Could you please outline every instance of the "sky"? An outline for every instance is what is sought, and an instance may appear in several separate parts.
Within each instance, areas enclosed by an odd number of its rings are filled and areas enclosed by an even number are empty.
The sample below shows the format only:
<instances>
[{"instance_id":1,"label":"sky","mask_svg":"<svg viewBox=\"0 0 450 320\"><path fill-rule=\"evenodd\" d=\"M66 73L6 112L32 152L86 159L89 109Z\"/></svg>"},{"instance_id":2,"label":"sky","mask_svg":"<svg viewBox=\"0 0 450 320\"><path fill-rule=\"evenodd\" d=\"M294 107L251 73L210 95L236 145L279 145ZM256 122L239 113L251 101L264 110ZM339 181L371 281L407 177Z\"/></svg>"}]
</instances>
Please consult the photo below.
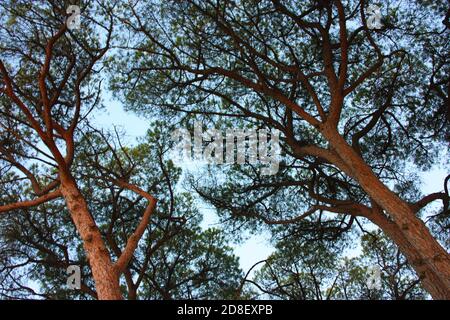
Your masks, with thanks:
<instances>
[{"instance_id":1,"label":"sky","mask_svg":"<svg viewBox=\"0 0 450 320\"><path fill-rule=\"evenodd\" d=\"M124 129L126 136L122 139L128 143L135 143L138 138L144 136L149 128L149 120L138 116L132 112L126 112L120 102L114 100L108 94L105 103L106 109L97 112L92 117L94 123L100 127L107 129L115 126ZM262 233L262 234L249 236L243 241L233 245L235 254L239 257L241 267L245 273L257 262L265 259L274 251L274 247L269 243L269 233ZM427 194L443 190L443 182L448 172L443 168L438 166L425 173L418 173L423 182L422 193ZM218 220L213 208L207 206L206 204L200 203L199 209L203 216L202 228L214 227L218 227ZM347 256L351 257L359 254L359 249L357 248L349 251ZM255 268L250 275L253 273L260 268Z\"/></svg>"}]
</instances>

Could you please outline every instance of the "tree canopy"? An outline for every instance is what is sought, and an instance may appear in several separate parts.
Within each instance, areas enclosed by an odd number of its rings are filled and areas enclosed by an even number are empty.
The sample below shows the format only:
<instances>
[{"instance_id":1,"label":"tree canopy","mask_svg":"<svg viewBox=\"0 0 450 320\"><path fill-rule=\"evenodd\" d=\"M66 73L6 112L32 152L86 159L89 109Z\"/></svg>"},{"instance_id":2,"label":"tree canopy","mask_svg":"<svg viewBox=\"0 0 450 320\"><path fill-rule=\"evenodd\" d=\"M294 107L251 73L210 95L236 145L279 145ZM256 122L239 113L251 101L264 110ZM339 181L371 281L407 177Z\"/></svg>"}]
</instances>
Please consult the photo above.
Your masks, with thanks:
<instances>
[{"instance_id":1,"label":"tree canopy","mask_svg":"<svg viewBox=\"0 0 450 320\"><path fill-rule=\"evenodd\" d=\"M448 170L450 70L449 51L450 10L447 1L386 1L379 3L381 23L374 28L371 24L373 2L364 0L296 1L285 0L81 1L82 26L75 30L67 27L69 1L44 1L41 6L25 0L9 0L1 3L0 52L0 262L1 294L5 297L132 299L217 298L336 299L450 299L449 208L448 176L439 182L442 191L426 194L418 174L440 165ZM273 142L275 131L280 133L281 156L277 173L266 176L261 163L210 165L187 175L171 161L172 133L181 128L191 131L199 120L204 128L222 130L265 130ZM109 107L104 98L113 95L128 111L148 119L150 131L136 145L124 141L125 131L94 125L95 110ZM232 249L237 237L249 231L255 234L269 231L275 252L259 264L255 275L244 274ZM61 286L68 264L81 264L85 281L77 293ZM220 228L202 229L197 199L212 205L220 219ZM381 269L380 289L367 288L367 271L375 265ZM349 250L360 250L356 256L348 257ZM214 140L203 139L203 149ZM187 182L186 190L180 187L180 180Z\"/></svg>"}]
</instances>

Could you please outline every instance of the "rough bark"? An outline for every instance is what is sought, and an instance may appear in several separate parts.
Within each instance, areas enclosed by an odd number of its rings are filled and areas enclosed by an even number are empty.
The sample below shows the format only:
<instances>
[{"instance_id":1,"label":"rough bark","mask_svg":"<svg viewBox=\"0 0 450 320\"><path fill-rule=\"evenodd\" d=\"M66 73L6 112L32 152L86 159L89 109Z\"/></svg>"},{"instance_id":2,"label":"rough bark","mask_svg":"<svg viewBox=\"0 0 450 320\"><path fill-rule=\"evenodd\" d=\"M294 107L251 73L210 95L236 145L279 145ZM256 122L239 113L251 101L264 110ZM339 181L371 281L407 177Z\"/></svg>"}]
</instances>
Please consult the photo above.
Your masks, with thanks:
<instances>
[{"instance_id":1,"label":"rough bark","mask_svg":"<svg viewBox=\"0 0 450 320\"><path fill-rule=\"evenodd\" d=\"M78 188L74 179L68 174L61 174L61 191L65 200L73 221L82 239L84 248L86 251L95 283L98 299L103 300L121 300L122 296L119 283L119 273L112 262L108 251L103 240L99 229L94 221L83 196Z\"/></svg>"},{"instance_id":2,"label":"rough bark","mask_svg":"<svg viewBox=\"0 0 450 320\"><path fill-rule=\"evenodd\" d=\"M337 153L342 160L350 169L353 177L367 194L384 210L388 213L389 217L384 217L383 212L375 213L371 220L377 224L398 246L400 250L406 257L421 279L424 287L435 299L450 299L450 256L432 235L423 222L418 218L407 202L401 199L385 185L381 182L364 160L345 140L333 126L324 126L321 131L330 143L330 148Z\"/></svg>"}]
</instances>

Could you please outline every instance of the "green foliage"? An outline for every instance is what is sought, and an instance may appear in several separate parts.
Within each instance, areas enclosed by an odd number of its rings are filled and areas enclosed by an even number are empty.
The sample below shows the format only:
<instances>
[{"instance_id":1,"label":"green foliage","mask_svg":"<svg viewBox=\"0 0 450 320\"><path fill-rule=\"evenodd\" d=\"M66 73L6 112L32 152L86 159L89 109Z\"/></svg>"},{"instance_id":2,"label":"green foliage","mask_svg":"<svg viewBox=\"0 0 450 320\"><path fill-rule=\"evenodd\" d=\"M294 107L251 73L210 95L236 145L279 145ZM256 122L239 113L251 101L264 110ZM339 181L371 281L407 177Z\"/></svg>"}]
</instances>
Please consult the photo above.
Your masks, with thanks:
<instances>
[{"instance_id":1,"label":"green foliage","mask_svg":"<svg viewBox=\"0 0 450 320\"><path fill-rule=\"evenodd\" d=\"M206 299L237 298L236 294L242 276L238 261L222 232L216 229L201 230L201 217L190 194L177 190L176 185L182 171L171 162L164 160L165 151L159 141L160 128L155 128L138 146L112 149L113 139L100 132L91 132L80 141L81 151L74 164L74 174L89 204L90 210L102 233L110 251L117 259L118 248L124 248L129 235L134 231L145 209L146 202L127 190L113 186L106 177L111 172L122 172L127 174L129 179L158 199L157 211L153 215L144 235L122 280L122 287L126 297L142 299ZM55 201L28 210L16 211L0 217L0 276L1 280L0 295L6 298L87 299L93 299L95 290L91 272L79 237L63 201ZM66 288L66 268L70 265L81 265L83 287L81 291ZM130 288L127 280L142 278L136 288ZM19 192L25 195L30 192L23 189Z\"/></svg>"},{"instance_id":2,"label":"green foliage","mask_svg":"<svg viewBox=\"0 0 450 320\"><path fill-rule=\"evenodd\" d=\"M277 251L268 258L265 264L254 277L253 282L258 288L262 296L278 299L309 300L350 299L364 300L395 299L401 300L408 299L425 299L430 298L419 284L419 280L405 259L398 250L395 245L378 231L361 237L361 252L357 257L347 258L341 244L322 242L315 242L293 243L289 241L282 241L277 244ZM370 286L369 281L371 276L370 269L375 266L381 269L380 287Z\"/></svg>"}]
</instances>

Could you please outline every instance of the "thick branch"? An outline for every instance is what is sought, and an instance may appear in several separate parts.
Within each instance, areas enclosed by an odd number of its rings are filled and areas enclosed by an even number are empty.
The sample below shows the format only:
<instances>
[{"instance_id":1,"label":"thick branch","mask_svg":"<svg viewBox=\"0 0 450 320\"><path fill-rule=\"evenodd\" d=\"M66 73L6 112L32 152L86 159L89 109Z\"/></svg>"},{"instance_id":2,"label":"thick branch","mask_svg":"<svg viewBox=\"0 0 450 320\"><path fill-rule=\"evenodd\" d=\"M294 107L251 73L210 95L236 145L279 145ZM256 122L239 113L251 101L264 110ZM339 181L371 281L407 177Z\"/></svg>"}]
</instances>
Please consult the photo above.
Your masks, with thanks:
<instances>
[{"instance_id":1,"label":"thick branch","mask_svg":"<svg viewBox=\"0 0 450 320\"><path fill-rule=\"evenodd\" d=\"M138 243L140 239L144 233L147 226L150 220L150 216L154 211L156 206L157 200L152 196L148 193L136 186L123 181L115 180L114 182L121 187L128 189L138 194L147 199L149 203L138 226L133 234L129 237L125 248L115 264L115 267L120 273L123 272L129 263L137 247Z\"/></svg>"},{"instance_id":2,"label":"thick branch","mask_svg":"<svg viewBox=\"0 0 450 320\"><path fill-rule=\"evenodd\" d=\"M33 200L18 202L11 204L0 206L0 213L3 213L14 210L30 208L44 203L62 196L61 192L59 189L44 195Z\"/></svg>"}]
</instances>

